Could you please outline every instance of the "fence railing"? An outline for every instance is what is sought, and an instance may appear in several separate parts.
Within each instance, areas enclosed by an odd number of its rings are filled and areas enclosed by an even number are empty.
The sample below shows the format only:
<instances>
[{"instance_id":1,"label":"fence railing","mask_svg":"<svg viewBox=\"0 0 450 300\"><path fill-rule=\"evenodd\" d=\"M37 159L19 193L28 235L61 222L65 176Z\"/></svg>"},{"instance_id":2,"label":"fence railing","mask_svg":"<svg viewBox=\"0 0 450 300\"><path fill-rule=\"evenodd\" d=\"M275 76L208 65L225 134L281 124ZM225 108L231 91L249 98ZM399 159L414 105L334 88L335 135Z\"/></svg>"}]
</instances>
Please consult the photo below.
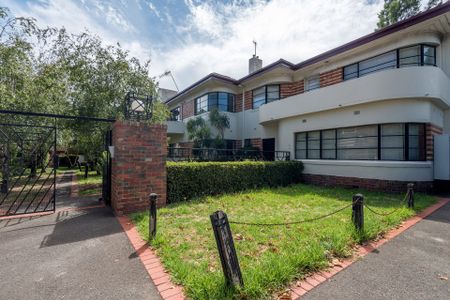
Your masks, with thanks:
<instances>
[{"instance_id":1,"label":"fence railing","mask_svg":"<svg viewBox=\"0 0 450 300\"><path fill-rule=\"evenodd\" d=\"M178 147L176 148L168 147L167 161L241 161L245 160L264 161L290 161L290 151L268 151L256 150L234 149L224 149L202 148L188 148Z\"/></svg>"}]
</instances>

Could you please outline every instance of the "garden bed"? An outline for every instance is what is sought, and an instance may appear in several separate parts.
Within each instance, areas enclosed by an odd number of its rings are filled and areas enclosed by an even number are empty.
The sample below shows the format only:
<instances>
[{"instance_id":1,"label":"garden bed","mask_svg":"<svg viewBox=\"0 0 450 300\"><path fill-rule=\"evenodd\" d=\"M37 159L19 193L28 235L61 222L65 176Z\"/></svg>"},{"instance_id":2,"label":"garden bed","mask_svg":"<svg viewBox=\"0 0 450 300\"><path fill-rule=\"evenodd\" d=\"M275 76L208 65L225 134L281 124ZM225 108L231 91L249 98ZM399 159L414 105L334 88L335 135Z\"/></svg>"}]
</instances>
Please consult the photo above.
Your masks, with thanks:
<instances>
[{"instance_id":1,"label":"garden bed","mask_svg":"<svg viewBox=\"0 0 450 300\"><path fill-rule=\"evenodd\" d=\"M158 233L152 245L175 282L182 284L188 297L195 299L229 299L234 298L257 299L269 298L275 293L283 289L291 282L313 271L326 268L333 259L351 256L354 245L368 239L375 238L414 214L435 202L435 197L419 194L415 195L416 204L415 210L409 209L400 203L405 195L399 195L338 188L328 188L305 185L294 185L289 187L266 189L235 194L203 198L193 201L170 205L158 211ZM365 202L373 207L378 213L389 213L400 206L404 206L388 216L382 217L365 210L365 232L357 235L351 222L351 206L327 218L304 224L283 226L254 226L231 224L232 231L245 285L241 290L231 290L225 286L223 276L209 217L214 211L221 210L227 213L230 221L240 221L256 223L274 223L289 222L317 217L339 209L351 203L352 195L361 191L365 197ZM144 212L131 215L144 239L148 238L148 214Z\"/></svg>"}]
</instances>

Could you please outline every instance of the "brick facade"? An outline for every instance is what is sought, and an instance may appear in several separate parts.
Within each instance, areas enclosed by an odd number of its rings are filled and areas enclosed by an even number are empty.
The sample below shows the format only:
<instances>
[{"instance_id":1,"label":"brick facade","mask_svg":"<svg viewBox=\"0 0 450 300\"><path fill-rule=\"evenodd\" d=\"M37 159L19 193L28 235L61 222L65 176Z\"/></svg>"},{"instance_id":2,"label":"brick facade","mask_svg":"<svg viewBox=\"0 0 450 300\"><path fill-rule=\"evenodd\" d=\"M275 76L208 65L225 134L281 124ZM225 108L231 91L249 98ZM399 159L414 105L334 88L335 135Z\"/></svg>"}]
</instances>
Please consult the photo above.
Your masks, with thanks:
<instances>
[{"instance_id":1,"label":"brick facade","mask_svg":"<svg viewBox=\"0 0 450 300\"><path fill-rule=\"evenodd\" d=\"M409 182L372 179L350 177L336 176L323 175L307 174L303 174L303 180L305 183L324 186L338 186L350 188L361 188L369 190L376 191L397 192L402 193L406 192L406 187ZM419 192L423 192L430 193L433 188L433 182L413 182L415 185L414 190Z\"/></svg>"},{"instance_id":2,"label":"brick facade","mask_svg":"<svg viewBox=\"0 0 450 300\"><path fill-rule=\"evenodd\" d=\"M439 135L443 133L443 129L432 124L426 124L426 133L425 131L426 139L426 160L434 160L434 135Z\"/></svg>"},{"instance_id":3,"label":"brick facade","mask_svg":"<svg viewBox=\"0 0 450 300\"><path fill-rule=\"evenodd\" d=\"M337 69L320 74L320 87L324 87L342 82L343 80L343 68L339 68Z\"/></svg>"},{"instance_id":4,"label":"brick facade","mask_svg":"<svg viewBox=\"0 0 450 300\"><path fill-rule=\"evenodd\" d=\"M300 80L302 81L298 81L290 83L284 83L280 84L280 99L281 99L299 94L303 93L304 91L304 80Z\"/></svg>"},{"instance_id":5,"label":"brick facade","mask_svg":"<svg viewBox=\"0 0 450 300\"><path fill-rule=\"evenodd\" d=\"M182 118L183 120L189 117L194 116L195 107L195 103L194 100L189 100L185 102L184 102L182 106Z\"/></svg>"},{"instance_id":6,"label":"brick facade","mask_svg":"<svg viewBox=\"0 0 450 300\"><path fill-rule=\"evenodd\" d=\"M235 112L241 112L242 110L242 93L240 93L236 95L235 100L236 98L235 107Z\"/></svg>"},{"instance_id":7,"label":"brick facade","mask_svg":"<svg viewBox=\"0 0 450 300\"><path fill-rule=\"evenodd\" d=\"M244 95L245 99L244 100L244 109L247 110L252 109L253 107L253 100L252 91L246 91Z\"/></svg>"},{"instance_id":8,"label":"brick facade","mask_svg":"<svg viewBox=\"0 0 450 300\"><path fill-rule=\"evenodd\" d=\"M113 126L113 144L115 149L112 161L112 195L111 199L112 207L118 215L149 209L149 197L150 193L154 193L158 194L158 206L163 206L166 202L166 167L165 163L167 148L167 129L166 125L149 125L142 123L123 121L116 121Z\"/></svg>"},{"instance_id":9,"label":"brick facade","mask_svg":"<svg viewBox=\"0 0 450 300\"><path fill-rule=\"evenodd\" d=\"M250 141L250 146L253 147L260 148L258 149L262 150L262 139L260 138L252 138L254 139L249 139Z\"/></svg>"}]
</instances>

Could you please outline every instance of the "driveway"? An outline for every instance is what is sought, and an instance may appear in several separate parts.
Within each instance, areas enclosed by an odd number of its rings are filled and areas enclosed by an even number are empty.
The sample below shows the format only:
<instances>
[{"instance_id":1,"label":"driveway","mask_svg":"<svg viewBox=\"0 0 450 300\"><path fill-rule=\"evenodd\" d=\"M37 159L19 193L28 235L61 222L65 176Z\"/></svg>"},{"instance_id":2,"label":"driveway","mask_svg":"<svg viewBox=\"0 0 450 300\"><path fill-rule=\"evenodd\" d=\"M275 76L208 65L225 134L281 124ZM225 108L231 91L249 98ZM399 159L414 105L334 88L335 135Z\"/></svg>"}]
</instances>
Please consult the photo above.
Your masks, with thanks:
<instances>
[{"instance_id":1,"label":"driveway","mask_svg":"<svg viewBox=\"0 0 450 300\"><path fill-rule=\"evenodd\" d=\"M113 213L109 207L101 207L96 198L69 198L70 185L68 185L71 175L67 173L60 184L57 207L58 211L52 215L5 220L0 220L0 299L161 299L156 289Z\"/></svg>"},{"instance_id":2,"label":"driveway","mask_svg":"<svg viewBox=\"0 0 450 300\"><path fill-rule=\"evenodd\" d=\"M308 292L302 299L411 299L450 299L450 202L431 215L392 240L340 272L329 280Z\"/></svg>"}]
</instances>

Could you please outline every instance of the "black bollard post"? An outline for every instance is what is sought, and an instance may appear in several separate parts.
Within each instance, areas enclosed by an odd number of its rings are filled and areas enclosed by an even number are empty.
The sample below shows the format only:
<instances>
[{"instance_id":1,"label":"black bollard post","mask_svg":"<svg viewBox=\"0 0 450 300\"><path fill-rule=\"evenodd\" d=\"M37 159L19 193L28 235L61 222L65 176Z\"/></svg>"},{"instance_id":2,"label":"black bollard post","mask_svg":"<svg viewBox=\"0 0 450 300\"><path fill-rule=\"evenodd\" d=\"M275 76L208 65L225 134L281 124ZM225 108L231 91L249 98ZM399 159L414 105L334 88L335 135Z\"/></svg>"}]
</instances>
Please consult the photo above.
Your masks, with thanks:
<instances>
[{"instance_id":1,"label":"black bollard post","mask_svg":"<svg viewBox=\"0 0 450 300\"><path fill-rule=\"evenodd\" d=\"M407 199L408 207L410 208L414 208L414 184L412 183L408 183L407 186L407 195L408 201Z\"/></svg>"},{"instance_id":2,"label":"black bollard post","mask_svg":"<svg viewBox=\"0 0 450 300\"><path fill-rule=\"evenodd\" d=\"M239 286L243 287L244 284L234 244L230 227L228 222L227 215L222 211L217 211L210 216L210 217L219 254L225 279L227 285L230 285L234 287Z\"/></svg>"},{"instance_id":3,"label":"black bollard post","mask_svg":"<svg viewBox=\"0 0 450 300\"><path fill-rule=\"evenodd\" d=\"M357 194L353 196L352 215L352 219L354 224L357 231L362 231L364 228L364 198L362 194Z\"/></svg>"},{"instance_id":4,"label":"black bollard post","mask_svg":"<svg viewBox=\"0 0 450 300\"><path fill-rule=\"evenodd\" d=\"M154 239L156 235L157 215L157 194L153 193L151 193L149 199L150 197L150 201L149 220L149 241L153 240Z\"/></svg>"}]
</instances>

